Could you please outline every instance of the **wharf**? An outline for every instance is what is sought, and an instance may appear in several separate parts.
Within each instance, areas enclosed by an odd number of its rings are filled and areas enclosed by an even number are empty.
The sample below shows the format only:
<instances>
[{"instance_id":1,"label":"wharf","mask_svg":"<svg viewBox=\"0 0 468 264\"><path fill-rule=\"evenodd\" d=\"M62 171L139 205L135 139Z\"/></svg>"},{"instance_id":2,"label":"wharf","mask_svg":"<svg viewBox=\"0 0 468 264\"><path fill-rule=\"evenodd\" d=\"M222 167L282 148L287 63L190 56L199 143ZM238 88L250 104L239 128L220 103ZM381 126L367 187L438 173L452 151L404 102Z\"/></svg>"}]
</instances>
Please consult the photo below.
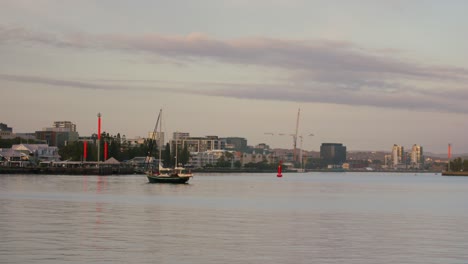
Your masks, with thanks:
<instances>
[{"instance_id":1,"label":"wharf","mask_svg":"<svg viewBox=\"0 0 468 264\"><path fill-rule=\"evenodd\" d=\"M40 166L34 167L14 167L0 166L0 174L37 174L60 175L106 175L133 174L134 172L133 167L127 166L115 166L103 165L98 167L97 166L91 167L80 166L74 167L44 167Z\"/></svg>"},{"instance_id":2,"label":"wharf","mask_svg":"<svg viewBox=\"0 0 468 264\"><path fill-rule=\"evenodd\" d=\"M468 171L443 171L442 174L444 176L468 176Z\"/></svg>"}]
</instances>

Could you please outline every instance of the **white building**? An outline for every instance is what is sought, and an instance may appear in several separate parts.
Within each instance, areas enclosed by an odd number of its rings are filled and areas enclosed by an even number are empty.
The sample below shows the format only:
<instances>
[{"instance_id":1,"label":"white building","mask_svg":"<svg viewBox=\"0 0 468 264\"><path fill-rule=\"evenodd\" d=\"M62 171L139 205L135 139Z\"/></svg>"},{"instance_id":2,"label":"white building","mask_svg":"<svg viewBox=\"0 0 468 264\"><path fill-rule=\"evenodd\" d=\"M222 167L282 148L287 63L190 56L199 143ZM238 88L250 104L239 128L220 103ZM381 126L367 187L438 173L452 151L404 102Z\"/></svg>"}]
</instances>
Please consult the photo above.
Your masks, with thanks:
<instances>
[{"instance_id":1,"label":"white building","mask_svg":"<svg viewBox=\"0 0 468 264\"><path fill-rule=\"evenodd\" d=\"M233 157L230 161L231 161L233 165L235 162L240 161L240 156L238 152L223 150L210 150L212 151L196 152L192 152L190 156L192 156L190 158L189 165L194 167L197 168L201 168L206 166L207 165L212 165L216 164L221 157L226 157L228 153L232 154L232 158Z\"/></svg>"},{"instance_id":2,"label":"white building","mask_svg":"<svg viewBox=\"0 0 468 264\"><path fill-rule=\"evenodd\" d=\"M209 136L205 137L179 137L170 141L170 148L172 153L175 153L176 144L179 150L183 150L186 146L189 152L201 152L219 150L224 150L225 144L225 140L221 139L216 136Z\"/></svg>"},{"instance_id":3,"label":"white building","mask_svg":"<svg viewBox=\"0 0 468 264\"><path fill-rule=\"evenodd\" d=\"M60 157L58 153L58 147L51 147L46 144L19 144L17 145L13 145L11 149L17 151L21 152L28 155L30 157L29 160L44 161L59 161Z\"/></svg>"},{"instance_id":4,"label":"white building","mask_svg":"<svg viewBox=\"0 0 468 264\"><path fill-rule=\"evenodd\" d=\"M52 131L63 131L72 132L76 132L76 124L75 124L70 121L54 121L54 123L53 128L57 129Z\"/></svg>"},{"instance_id":5,"label":"white building","mask_svg":"<svg viewBox=\"0 0 468 264\"><path fill-rule=\"evenodd\" d=\"M394 168L395 168L399 167L397 166L403 163L404 150L403 146L400 146L396 144L395 143L392 149L392 164Z\"/></svg>"},{"instance_id":6,"label":"white building","mask_svg":"<svg viewBox=\"0 0 468 264\"><path fill-rule=\"evenodd\" d=\"M245 164L252 163L259 163L265 161L270 164L278 162L277 161L277 159L273 154L269 153L271 154L252 153L253 154L247 153L242 153L241 163L243 167Z\"/></svg>"},{"instance_id":7,"label":"white building","mask_svg":"<svg viewBox=\"0 0 468 264\"><path fill-rule=\"evenodd\" d=\"M29 163L29 155L26 154L19 151L14 150L10 148L6 148L8 149L0 149L0 166L24 167L28 165Z\"/></svg>"},{"instance_id":8,"label":"white building","mask_svg":"<svg viewBox=\"0 0 468 264\"><path fill-rule=\"evenodd\" d=\"M414 144L412 148L411 154L411 167L414 168L421 168L423 164L424 159L423 158L423 148L420 146L416 144Z\"/></svg>"},{"instance_id":9,"label":"white building","mask_svg":"<svg viewBox=\"0 0 468 264\"><path fill-rule=\"evenodd\" d=\"M191 135L187 132L174 132L173 135L173 140L178 140L186 138L189 138L190 136Z\"/></svg>"}]
</instances>

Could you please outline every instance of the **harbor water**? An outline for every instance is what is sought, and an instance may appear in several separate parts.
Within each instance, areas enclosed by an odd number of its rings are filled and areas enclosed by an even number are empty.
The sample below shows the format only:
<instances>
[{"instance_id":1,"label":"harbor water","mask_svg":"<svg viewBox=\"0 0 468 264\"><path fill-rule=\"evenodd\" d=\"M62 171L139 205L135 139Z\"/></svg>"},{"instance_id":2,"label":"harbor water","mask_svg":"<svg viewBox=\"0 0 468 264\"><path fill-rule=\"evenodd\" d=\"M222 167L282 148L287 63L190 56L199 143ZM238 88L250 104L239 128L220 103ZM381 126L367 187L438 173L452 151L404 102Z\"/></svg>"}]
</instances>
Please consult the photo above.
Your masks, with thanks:
<instances>
[{"instance_id":1,"label":"harbor water","mask_svg":"<svg viewBox=\"0 0 468 264\"><path fill-rule=\"evenodd\" d=\"M187 184L148 184L144 175L94 176L30 175L0 175L0 263L243 263L357 263L361 264L390 263L468 263L468 177L448 177L432 173L313 173L285 173L281 179L272 174L198 174Z\"/></svg>"}]
</instances>

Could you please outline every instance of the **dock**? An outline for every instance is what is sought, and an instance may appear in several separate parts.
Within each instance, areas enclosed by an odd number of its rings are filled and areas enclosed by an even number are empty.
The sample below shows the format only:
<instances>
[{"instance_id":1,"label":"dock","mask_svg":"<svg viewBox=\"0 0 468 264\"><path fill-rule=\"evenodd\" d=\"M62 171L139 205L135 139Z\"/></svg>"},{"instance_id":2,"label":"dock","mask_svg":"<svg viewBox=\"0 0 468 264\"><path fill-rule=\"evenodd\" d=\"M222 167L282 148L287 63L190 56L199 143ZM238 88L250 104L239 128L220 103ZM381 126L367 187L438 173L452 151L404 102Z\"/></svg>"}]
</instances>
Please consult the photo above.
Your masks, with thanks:
<instances>
[{"instance_id":1,"label":"dock","mask_svg":"<svg viewBox=\"0 0 468 264\"><path fill-rule=\"evenodd\" d=\"M443 171L442 174L442 176L468 176L468 171Z\"/></svg>"},{"instance_id":2,"label":"dock","mask_svg":"<svg viewBox=\"0 0 468 264\"><path fill-rule=\"evenodd\" d=\"M60 175L113 175L134 174L135 172L134 167L126 164L111 164L92 162L47 162L45 163L41 163L37 166L29 166L25 167L15 166L0 166L0 174L37 174Z\"/></svg>"}]
</instances>

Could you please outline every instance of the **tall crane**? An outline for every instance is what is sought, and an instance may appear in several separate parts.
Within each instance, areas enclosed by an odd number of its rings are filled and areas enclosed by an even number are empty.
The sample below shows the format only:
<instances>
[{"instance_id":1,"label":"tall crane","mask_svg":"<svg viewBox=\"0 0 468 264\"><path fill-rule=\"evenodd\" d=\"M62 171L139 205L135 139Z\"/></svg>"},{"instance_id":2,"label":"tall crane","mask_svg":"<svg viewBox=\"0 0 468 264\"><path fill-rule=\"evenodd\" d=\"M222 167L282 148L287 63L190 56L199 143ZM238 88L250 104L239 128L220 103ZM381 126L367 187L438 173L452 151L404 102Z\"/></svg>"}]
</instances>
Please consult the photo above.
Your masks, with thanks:
<instances>
[{"instance_id":1,"label":"tall crane","mask_svg":"<svg viewBox=\"0 0 468 264\"><path fill-rule=\"evenodd\" d=\"M301 111L300 107L298 110L296 124L295 133L293 134L289 134L279 133L278 135L280 136L289 135L293 137L293 160L295 164L298 160L297 149L297 141L298 137L300 137L302 143L302 135L300 136L298 135L299 131L300 113L300 109ZM274 135L274 133L272 133L266 132L265 135ZM302 151L302 145L301 147L301 153ZM299 162L302 162L302 158L301 156L301 161ZM311 134L308 136L312 135L313 137L313 134Z\"/></svg>"},{"instance_id":2,"label":"tall crane","mask_svg":"<svg viewBox=\"0 0 468 264\"><path fill-rule=\"evenodd\" d=\"M295 135L294 133L293 138L293 161L296 162L297 160L297 154L296 156L297 149L297 145L298 131L299 127L300 113L300 107L298 110L296 125Z\"/></svg>"}]
</instances>

